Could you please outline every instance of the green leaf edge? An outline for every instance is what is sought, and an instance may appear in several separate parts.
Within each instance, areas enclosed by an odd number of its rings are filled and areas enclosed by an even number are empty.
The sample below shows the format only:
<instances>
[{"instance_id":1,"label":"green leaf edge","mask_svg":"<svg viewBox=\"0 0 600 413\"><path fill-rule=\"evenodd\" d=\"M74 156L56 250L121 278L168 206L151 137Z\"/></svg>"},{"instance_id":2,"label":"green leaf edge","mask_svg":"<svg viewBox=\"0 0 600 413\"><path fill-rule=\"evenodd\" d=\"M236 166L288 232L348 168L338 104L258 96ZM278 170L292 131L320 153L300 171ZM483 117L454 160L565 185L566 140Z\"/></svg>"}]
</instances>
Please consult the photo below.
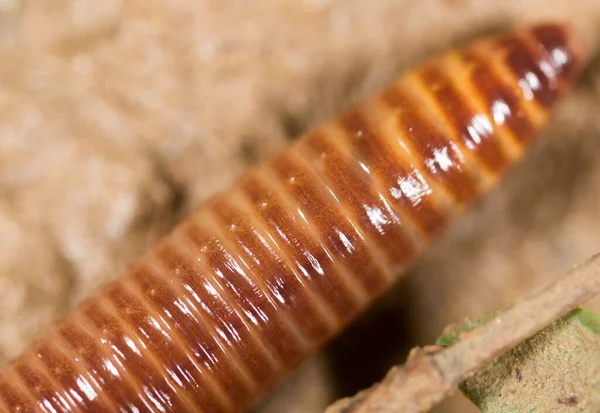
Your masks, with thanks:
<instances>
[{"instance_id":1,"label":"green leaf edge","mask_svg":"<svg viewBox=\"0 0 600 413\"><path fill-rule=\"evenodd\" d=\"M595 312L590 311L581 309L574 310L574 312L577 319L582 325L596 335L600 335L600 314Z\"/></svg>"},{"instance_id":2,"label":"green leaf edge","mask_svg":"<svg viewBox=\"0 0 600 413\"><path fill-rule=\"evenodd\" d=\"M498 313L492 313L484 316L473 319L467 319L461 323L447 327L440 337L436 341L437 345L445 346L449 346L457 342L462 334L471 330L472 330L478 326L486 323L495 317Z\"/></svg>"}]
</instances>

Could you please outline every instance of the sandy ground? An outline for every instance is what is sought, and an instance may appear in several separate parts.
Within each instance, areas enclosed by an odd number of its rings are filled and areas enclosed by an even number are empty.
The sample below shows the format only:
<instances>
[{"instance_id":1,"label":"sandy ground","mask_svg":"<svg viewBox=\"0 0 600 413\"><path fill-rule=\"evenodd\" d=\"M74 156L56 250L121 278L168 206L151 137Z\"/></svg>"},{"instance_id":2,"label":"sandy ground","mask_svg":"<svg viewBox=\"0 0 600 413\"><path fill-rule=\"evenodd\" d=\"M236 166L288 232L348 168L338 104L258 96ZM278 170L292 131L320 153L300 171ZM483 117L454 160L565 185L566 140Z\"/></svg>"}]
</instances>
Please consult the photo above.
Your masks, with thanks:
<instances>
[{"instance_id":1,"label":"sandy ground","mask_svg":"<svg viewBox=\"0 0 600 413\"><path fill-rule=\"evenodd\" d=\"M408 275L366 315L324 351L305 364L261 406L258 412L318 412L334 398L348 395L380 378L391 364L402 360L408 347L432 342L446 323L507 305L600 249L600 58L595 51L600 41L600 2L593 0L264 0L256 3L237 0L0 0L0 364L4 364L96 287L119 273L175 222L257 162L280 149L303 130L339 112L383 86L398 73L451 46L528 21L556 18L571 21L581 30L592 52L593 59L573 94L563 101L542 140L506 180L431 248ZM473 408L458 395L437 411L469 413Z\"/></svg>"}]
</instances>

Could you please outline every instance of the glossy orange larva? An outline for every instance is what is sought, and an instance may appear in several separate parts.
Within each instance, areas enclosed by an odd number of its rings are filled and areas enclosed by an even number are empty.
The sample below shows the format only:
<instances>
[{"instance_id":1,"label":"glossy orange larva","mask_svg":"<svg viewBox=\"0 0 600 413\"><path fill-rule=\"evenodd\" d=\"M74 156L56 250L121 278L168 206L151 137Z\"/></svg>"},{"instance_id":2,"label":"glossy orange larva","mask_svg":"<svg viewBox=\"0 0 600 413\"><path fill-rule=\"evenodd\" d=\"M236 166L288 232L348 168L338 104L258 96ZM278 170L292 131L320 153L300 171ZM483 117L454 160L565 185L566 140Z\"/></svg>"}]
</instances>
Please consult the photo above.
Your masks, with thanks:
<instances>
[{"instance_id":1,"label":"glossy orange larva","mask_svg":"<svg viewBox=\"0 0 600 413\"><path fill-rule=\"evenodd\" d=\"M187 219L126 274L96 293L0 374L0 412L186 412L225 413L243 411L312 351L330 338L384 291L450 220L496 181L524 152L546 120L555 100L569 85L582 65L581 47L564 25L545 24L482 40L402 76L385 91L349 113L306 134L279 156L244 176L234 186Z\"/></svg>"}]
</instances>

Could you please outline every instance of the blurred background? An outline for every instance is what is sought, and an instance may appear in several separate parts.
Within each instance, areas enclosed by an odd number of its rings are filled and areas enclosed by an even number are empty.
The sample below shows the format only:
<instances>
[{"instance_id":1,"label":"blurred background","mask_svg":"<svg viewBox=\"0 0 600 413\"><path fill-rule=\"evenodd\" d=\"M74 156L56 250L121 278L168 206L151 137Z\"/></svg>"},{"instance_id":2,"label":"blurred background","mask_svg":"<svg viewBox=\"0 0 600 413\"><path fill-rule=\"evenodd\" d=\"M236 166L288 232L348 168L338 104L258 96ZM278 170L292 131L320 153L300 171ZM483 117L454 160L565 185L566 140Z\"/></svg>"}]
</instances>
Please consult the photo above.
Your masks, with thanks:
<instances>
[{"instance_id":1,"label":"blurred background","mask_svg":"<svg viewBox=\"0 0 600 413\"><path fill-rule=\"evenodd\" d=\"M410 346L431 344L446 324L507 306L600 249L600 58L595 49L600 43L600 4L599 0L266 0L250 2L239 0L0 0L0 367L97 287L120 273L183 216L256 163L273 154L306 129L338 113L381 88L401 71L473 38L537 20L557 19L571 21L583 34L593 58L573 93L562 102L552 123L524 162L510 172L504 182L436 242L394 289L323 352L309 360L257 408L256 412L318 413L337 397L347 396L381 378L392 364L403 361ZM458 394L438 408L437 412L470 413L476 410Z\"/></svg>"}]
</instances>

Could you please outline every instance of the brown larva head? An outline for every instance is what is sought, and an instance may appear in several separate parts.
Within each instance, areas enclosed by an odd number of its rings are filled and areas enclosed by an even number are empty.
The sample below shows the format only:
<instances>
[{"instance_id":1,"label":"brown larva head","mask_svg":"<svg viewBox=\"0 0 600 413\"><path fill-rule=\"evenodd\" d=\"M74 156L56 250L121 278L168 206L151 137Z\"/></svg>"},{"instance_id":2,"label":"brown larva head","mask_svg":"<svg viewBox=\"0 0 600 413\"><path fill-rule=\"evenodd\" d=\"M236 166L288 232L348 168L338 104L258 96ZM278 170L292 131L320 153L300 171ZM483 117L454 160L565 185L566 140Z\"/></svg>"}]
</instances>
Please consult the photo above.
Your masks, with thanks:
<instances>
[{"instance_id":1,"label":"brown larva head","mask_svg":"<svg viewBox=\"0 0 600 413\"><path fill-rule=\"evenodd\" d=\"M446 58L418 70L426 89L436 89L436 101L442 106L448 106L448 115L457 121L454 127L459 129L470 122L471 117L468 113L458 120L458 109L464 110L469 106L453 104L449 88L433 87L444 83L441 74L454 81L456 88L455 94L461 92L464 96L462 101L468 101L490 119L492 129L501 135L497 142L505 142L507 152L523 154L522 150L538 136L540 130L546 123L552 108L563 93L569 90L587 60L585 48L575 29L565 24L555 23L539 23L504 34L477 41L470 45L451 54ZM504 170L505 162L492 163L499 149L489 149L490 154L483 153L484 147L478 143L476 153L492 171Z\"/></svg>"},{"instance_id":2,"label":"brown larva head","mask_svg":"<svg viewBox=\"0 0 600 413\"><path fill-rule=\"evenodd\" d=\"M556 23L539 23L495 39L496 47L499 47L501 64L506 70L508 76L512 75L522 90L525 100L534 101L544 108L548 109L553 105L560 94L568 89L587 60L587 53L582 41L575 28L566 24Z\"/></svg>"},{"instance_id":3,"label":"brown larva head","mask_svg":"<svg viewBox=\"0 0 600 413\"><path fill-rule=\"evenodd\" d=\"M565 83L573 81L588 59L588 51L586 50L584 42L579 33L573 26L565 24L551 23L536 24L528 30L531 36L539 45L545 55L552 69L560 80Z\"/></svg>"},{"instance_id":4,"label":"brown larva head","mask_svg":"<svg viewBox=\"0 0 600 413\"><path fill-rule=\"evenodd\" d=\"M404 127L419 135L425 135L424 125L429 125L429 131L440 132L439 147L450 140L462 154L456 158L464 159L465 164L473 162L473 170L483 170L483 182L492 182L525 153L525 149L537 138L549 119L550 111L561 95L571 87L587 58L584 47L575 30L564 24L544 23L529 26L500 35L480 40L431 61L411 72L396 85L383 94L383 99L392 111L403 107ZM465 193L460 202L472 199L473 190L469 191L464 181L456 187ZM406 109L412 105L412 112Z\"/></svg>"}]
</instances>

